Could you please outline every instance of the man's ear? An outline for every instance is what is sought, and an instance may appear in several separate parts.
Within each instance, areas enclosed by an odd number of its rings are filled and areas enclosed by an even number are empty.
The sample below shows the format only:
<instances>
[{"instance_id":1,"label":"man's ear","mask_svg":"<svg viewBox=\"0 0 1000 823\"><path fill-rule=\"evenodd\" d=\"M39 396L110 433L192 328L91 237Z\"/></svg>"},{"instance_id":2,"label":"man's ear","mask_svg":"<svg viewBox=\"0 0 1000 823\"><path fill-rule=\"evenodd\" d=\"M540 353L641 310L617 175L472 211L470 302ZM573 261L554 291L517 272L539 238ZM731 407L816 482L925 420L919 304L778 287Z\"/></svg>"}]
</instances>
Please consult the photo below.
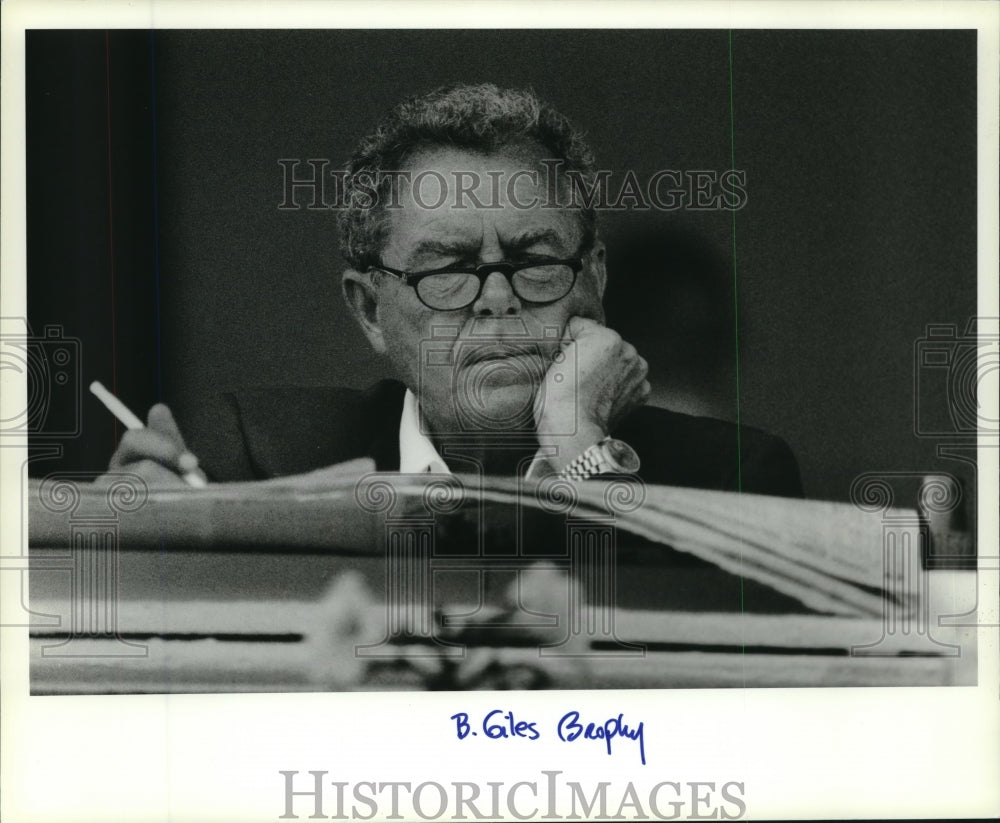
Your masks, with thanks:
<instances>
[{"instance_id":1,"label":"man's ear","mask_svg":"<svg viewBox=\"0 0 1000 823\"><path fill-rule=\"evenodd\" d=\"M591 252L592 260L591 266L594 273L599 299L603 299L606 287L607 276L606 267L606 248L603 242L598 237L594 242Z\"/></svg>"},{"instance_id":2,"label":"man's ear","mask_svg":"<svg viewBox=\"0 0 1000 823\"><path fill-rule=\"evenodd\" d=\"M384 354L386 350L383 331L378 321L378 291L370 274L348 269L342 274L342 288L345 301L377 354Z\"/></svg>"}]
</instances>

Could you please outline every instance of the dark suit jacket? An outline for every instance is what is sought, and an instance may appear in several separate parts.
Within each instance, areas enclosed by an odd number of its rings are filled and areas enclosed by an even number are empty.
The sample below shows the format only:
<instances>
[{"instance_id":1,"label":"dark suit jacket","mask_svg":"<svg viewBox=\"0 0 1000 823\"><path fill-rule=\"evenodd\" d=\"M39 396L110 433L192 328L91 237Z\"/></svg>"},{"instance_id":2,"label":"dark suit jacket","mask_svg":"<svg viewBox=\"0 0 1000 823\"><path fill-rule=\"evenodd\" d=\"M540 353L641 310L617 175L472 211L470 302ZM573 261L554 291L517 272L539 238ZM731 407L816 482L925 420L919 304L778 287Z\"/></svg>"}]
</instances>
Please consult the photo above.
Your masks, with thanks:
<instances>
[{"instance_id":1,"label":"dark suit jacket","mask_svg":"<svg viewBox=\"0 0 1000 823\"><path fill-rule=\"evenodd\" d=\"M202 421L189 429L189 445L210 478L217 481L257 480L306 472L355 458L372 457L378 470L391 471L399 469L398 435L405 387L397 381L385 380L365 391L319 387L278 387L246 390L224 396ZM708 418L699 418L653 407L638 408L613 434L633 446L641 460L640 476L646 483L786 496L803 496L797 461L785 442L759 430Z\"/></svg>"}]
</instances>

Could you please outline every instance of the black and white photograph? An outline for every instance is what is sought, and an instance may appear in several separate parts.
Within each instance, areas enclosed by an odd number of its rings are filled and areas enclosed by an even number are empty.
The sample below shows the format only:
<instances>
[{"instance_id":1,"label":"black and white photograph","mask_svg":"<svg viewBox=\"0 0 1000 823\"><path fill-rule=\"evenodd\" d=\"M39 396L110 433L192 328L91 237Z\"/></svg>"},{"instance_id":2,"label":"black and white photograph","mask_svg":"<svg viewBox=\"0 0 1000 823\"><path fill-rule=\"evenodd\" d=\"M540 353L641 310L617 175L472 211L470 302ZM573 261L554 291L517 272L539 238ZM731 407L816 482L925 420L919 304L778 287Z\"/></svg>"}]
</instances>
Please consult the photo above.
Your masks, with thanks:
<instances>
[{"instance_id":1,"label":"black and white photograph","mask_svg":"<svg viewBox=\"0 0 1000 823\"><path fill-rule=\"evenodd\" d=\"M763 770L773 756L788 770L796 733L851 746L905 709L894 694L951 706L997 687L996 482L1000 316L995 300L996 212L984 213L984 192L996 191L996 153L984 152L984 76L984 56L997 46L996 5L959 2L959 17L789 25L774 15L693 25L598 15L599 25L573 21L575 4L546 4L545 25L470 16L446 25L439 6L397 22L356 8L339 23L334 4L295 4L294 18L235 3L230 21L155 5L111 25L94 13L23 24L17 92L4 79L5 105L23 116L20 150L4 147L5 178L21 171L19 215L5 179L3 330L4 586L5 675L17 665L19 700L67 718L86 705L153 727L150 762L193 750L163 793L183 819L245 819L251 796L270 798L254 818L411 819L676 819L907 814L904 784L843 796L862 768L780 798ZM916 709L894 747L961 734L977 703L954 714ZM978 778L998 762L995 746L944 768L967 781L970 811L1000 803ZM198 767L224 784L267 760L242 803L215 796L199 806ZM138 789L79 818L164 819ZM695 728L728 728L740 742L716 757ZM338 750L320 748L301 722L317 717L317 732L352 729ZM65 807L32 799L37 818ZM976 731L998 730L995 705ZM748 766L761 739L769 755Z\"/></svg>"}]
</instances>

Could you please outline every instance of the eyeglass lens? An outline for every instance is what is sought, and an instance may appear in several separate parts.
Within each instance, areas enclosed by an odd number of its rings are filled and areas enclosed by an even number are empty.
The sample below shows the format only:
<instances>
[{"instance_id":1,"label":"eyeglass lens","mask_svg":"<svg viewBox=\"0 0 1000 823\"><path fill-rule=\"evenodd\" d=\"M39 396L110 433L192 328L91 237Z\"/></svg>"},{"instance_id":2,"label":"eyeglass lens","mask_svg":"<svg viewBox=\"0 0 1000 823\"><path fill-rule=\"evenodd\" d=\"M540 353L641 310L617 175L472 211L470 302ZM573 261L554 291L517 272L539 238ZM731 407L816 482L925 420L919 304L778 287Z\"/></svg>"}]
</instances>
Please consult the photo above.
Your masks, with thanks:
<instances>
[{"instance_id":1,"label":"eyeglass lens","mask_svg":"<svg viewBox=\"0 0 1000 823\"><path fill-rule=\"evenodd\" d=\"M550 302L560 299L571 290L574 279L574 271L569 265L548 264L521 269L512 275L511 282L514 293L521 299L531 302ZM480 293L481 283L477 274L451 272L432 275L421 279L416 285L419 297L429 306L441 310L462 308L472 303Z\"/></svg>"}]
</instances>

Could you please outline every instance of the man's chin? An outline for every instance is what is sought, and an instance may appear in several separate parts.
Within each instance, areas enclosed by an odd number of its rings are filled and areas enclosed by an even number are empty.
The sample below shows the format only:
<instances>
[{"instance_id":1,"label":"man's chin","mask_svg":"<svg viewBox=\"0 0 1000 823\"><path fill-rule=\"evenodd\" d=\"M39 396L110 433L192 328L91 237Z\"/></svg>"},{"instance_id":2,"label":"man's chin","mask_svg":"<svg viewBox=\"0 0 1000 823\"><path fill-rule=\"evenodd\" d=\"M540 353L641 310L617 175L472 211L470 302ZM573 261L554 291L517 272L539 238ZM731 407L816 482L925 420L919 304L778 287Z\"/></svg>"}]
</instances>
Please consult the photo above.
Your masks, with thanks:
<instances>
[{"instance_id":1,"label":"man's chin","mask_svg":"<svg viewBox=\"0 0 1000 823\"><path fill-rule=\"evenodd\" d=\"M532 430L534 421L533 410L534 400L539 384L537 369L533 363L521 362L523 358L506 358L502 360L488 361L473 364L462 370L456 383L453 398L458 416L466 427L488 431Z\"/></svg>"},{"instance_id":2,"label":"man's chin","mask_svg":"<svg viewBox=\"0 0 1000 823\"><path fill-rule=\"evenodd\" d=\"M460 370L460 380L464 383L494 387L523 385L533 388L539 385L544 375L544 370L538 357L531 355L517 355L484 360L467 364Z\"/></svg>"}]
</instances>

